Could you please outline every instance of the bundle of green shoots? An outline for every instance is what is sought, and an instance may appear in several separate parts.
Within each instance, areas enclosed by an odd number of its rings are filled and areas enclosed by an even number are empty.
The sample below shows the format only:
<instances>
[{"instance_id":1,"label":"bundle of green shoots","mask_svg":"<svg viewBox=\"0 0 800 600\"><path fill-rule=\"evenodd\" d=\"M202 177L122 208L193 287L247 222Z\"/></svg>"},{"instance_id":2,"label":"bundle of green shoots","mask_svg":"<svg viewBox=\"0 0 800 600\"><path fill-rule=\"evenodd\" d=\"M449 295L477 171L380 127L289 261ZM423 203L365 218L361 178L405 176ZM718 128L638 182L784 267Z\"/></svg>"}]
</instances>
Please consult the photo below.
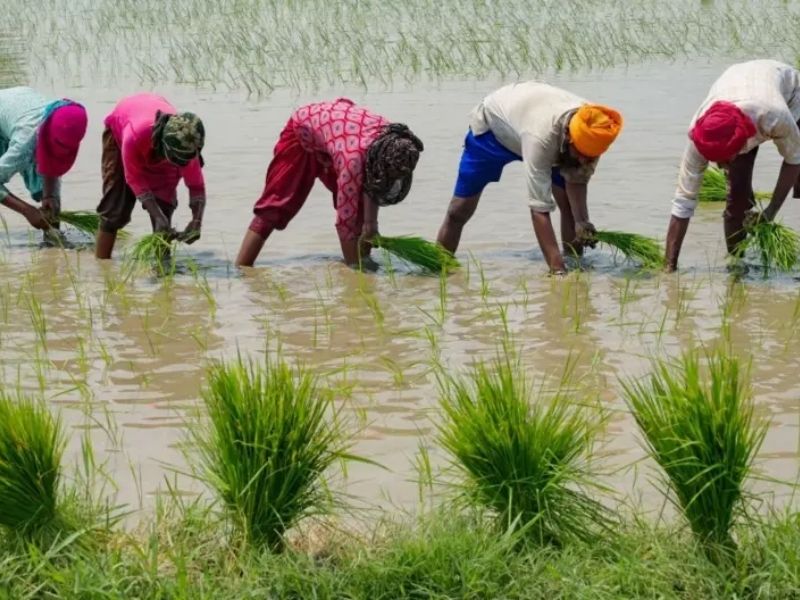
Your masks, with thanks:
<instances>
[{"instance_id":1,"label":"bundle of green shoots","mask_svg":"<svg viewBox=\"0 0 800 600\"><path fill-rule=\"evenodd\" d=\"M389 237L377 235L370 241L374 247L382 249L404 262L410 265L416 266L429 273L449 273L460 266L458 260L447 250L440 245L415 236L407 236Z\"/></svg>"},{"instance_id":2,"label":"bundle of green shoots","mask_svg":"<svg viewBox=\"0 0 800 600\"><path fill-rule=\"evenodd\" d=\"M100 217L96 212L90 211L60 211L58 218L59 222L70 226L81 232L85 233L94 237L97 233L100 227ZM119 231L116 237L121 238L127 237L127 232Z\"/></svg>"},{"instance_id":3,"label":"bundle of green shoots","mask_svg":"<svg viewBox=\"0 0 800 600\"><path fill-rule=\"evenodd\" d=\"M709 165L706 169L703 175L703 179L698 196L699 202L723 202L727 200L728 194L728 182L727 177L724 171L716 167ZM755 198L758 200L768 199L772 196L770 192L755 192Z\"/></svg>"},{"instance_id":4,"label":"bundle of green shoots","mask_svg":"<svg viewBox=\"0 0 800 600\"><path fill-rule=\"evenodd\" d=\"M172 259L176 245L176 241L169 239L160 233L153 233L144 236L129 248L125 256L125 263L126 269L130 272L136 271L145 267L154 267L164 275L166 262L173 262Z\"/></svg>"},{"instance_id":5,"label":"bundle of green shoots","mask_svg":"<svg viewBox=\"0 0 800 600\"><path fill-rule=\"evenodd\" d=\"M614 248L624 254L626 258L640 263L643 269L658 269L664 265L664 253L658 242L651 238L637 234L615 231L595 231L594 240Z\"/></svg>"},{"instance_id":6,"label":"bundle of green shoots","mask_svg":"<svg viewBox=\"0 0 800 600\"><path fill-rule=\"evenodd\" d=\"M761 263L765 275L772 271L788 272L793 270L797 264L800 253L800 235L785 225L772 221L761 220L747 228L747 237L738 244L734 255L741 259L750 248L754 248L760 257Z\"/></svg>"}]
</instances>

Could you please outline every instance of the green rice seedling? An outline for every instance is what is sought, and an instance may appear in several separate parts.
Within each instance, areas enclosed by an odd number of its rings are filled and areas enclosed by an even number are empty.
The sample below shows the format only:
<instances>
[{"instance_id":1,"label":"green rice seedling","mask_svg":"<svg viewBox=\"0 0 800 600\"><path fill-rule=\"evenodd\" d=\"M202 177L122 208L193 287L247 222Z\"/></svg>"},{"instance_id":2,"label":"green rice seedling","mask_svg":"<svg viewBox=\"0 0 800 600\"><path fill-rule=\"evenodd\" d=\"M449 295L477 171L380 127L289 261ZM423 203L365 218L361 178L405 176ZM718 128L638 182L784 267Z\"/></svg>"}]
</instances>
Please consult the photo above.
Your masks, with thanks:
<instances>
[{"instance_id":1,"label":"green rice seedling","mask_svg":"<svg viewBox=\"0 0 800 600\"><path fill-rule=\"evenodd\" d=\"M175 241L170 240L160 233L154 233L143 236L128 250L125 256L125 269L129 274L148 267L155 268L159 275L165 275L174 271L174 251L177 245Z\"/></svg>"},{"instance_id":2,"label":"green rice seedling","mask_svg":"<svg viewBox=\"0 0 800 600\"><path fill-rule=\"evenodd\" d=\"M737 359L726 354L724 350L706 353L703 365L698 351L688 352L675 362L654 361L652 373L644 379L624 381L622 385L627 402L644 437L646 449L664 471L667 494L688 521L692 531L711 559L718 561L736 551L731 529L738 517L744 514L747 498L744 486L753 469L753 464L767 430L767 424L754 419L751 391Z\"/></svg>"},{"instance_id":3,"label":"green rice seedling","mask_svg":"<svg viewBox=\"0 0 800 600\"><path fill-rule=\"evenodd\" d=\"M789 272L793 270L797 264L800 253L800 235L796 232L783 224L773 221L760 220L755 224L747 228L747 237L738 244L735 255L741 259L751 247L758 253L765 277L771 271Z\"/></svg>"},{"instance_id":4,"label":"green rice seedling","mask_svg":"<svg viewBox=\"0 0 800 600\"><path fill-rule=\"evenodd\" d=\"M407 264L421 268L425 272L438 274L443 272L448 273L454 270L460 266L458 260L448 251L438 244L433 243L416 236L400 236L394 237L376 236L370 241L373 245L386 251Z\"/></svg>"},{"instance_id":5,"label":"green rice seedling","mask_svg":"<svg viewBox=\"0 0 800 600\"><path fill-rule=\"evenodd\" d=\"M61 463L66 443L60 419L52 417L46 406L23 397L13 398L0 390L0 525L10 532L28 537L56 526L59 519L58 496L61 473Z\"/></svg>"},{"instance_id":6,"label":"green rice seedling","mask_svg":"<svg viewBox=\"0 0 800 600\"><path fill-rule=\"evenodd\" d=\"M637 234L617 231L597 231L593 237L599 242L614 248L622 253L626 258L638 262L645 269L658 269L664 265L664 252L657 241L649 237Z\"/></svg>"},{"instance_id":7,"label":"green rice seedling","mask_svg":"<svg viewBox=\"0 0 800 600\"><path fill-rule=\"evenodd\" d=\"M728 181L726 173L721 169L710 164L704 172L703 178L698 197L698 202L723 202L727 201L728 193ZM771 199L772 192L756 191L754 194L756 201Z\"/></svg>"},{"instance_id":8,"label":"green rice seedling","mask_svg":"<svg viewBox=\"0 0 800 600\"><path fill-rule=\"evenodd\" d=\"M452 464L461 475L466 496L471 502L494 513L504 527L520 526L533 542L560 544L576 539L585 540L608 528L611 522L609 512L588 494L591 489L603 489L592 477L589 458L598 427L596 419L570 400L562 387L547 399L542 391L536 398L519 361L506 354L490 364L477 363L466 378L440 374L440 404L444 413L442 423L438 425L439 442L449 454Z\"/></svg>"},{"instance_id":9,"label":"green rice seedling","mask_svg":"<svg viewBox=\"0 0 800 600\"><path fill-rule=\"evenodd\" d=\"M209 370L207 388L202 392L209 419L193 429L191 434L199 454L201 465L200 477L218 494L229 514L247 541L255 545L277 550L283 546L284 533L308 515L325 513L329 508L330 499L324 480L324 473L336 460L352 458L347 452L349 443L332 403L332 396L319 389L315 376L301 368L292 368L280 359L267 359L261 364L239 358L233 362L213 364Z\"/></svg>"},{"instance_id":10,"label":"green rice seedling","mask_svg":"<svg viewBox=\"0 0 800 600\"><path fill-rule=\"evenodd\" d=\"M701 187L697 197L700 202L723 202L727 200L728 192L728 183L726 175L724 171L714 166L709 165L704 172Z\"/></svg>"}]
</instances>

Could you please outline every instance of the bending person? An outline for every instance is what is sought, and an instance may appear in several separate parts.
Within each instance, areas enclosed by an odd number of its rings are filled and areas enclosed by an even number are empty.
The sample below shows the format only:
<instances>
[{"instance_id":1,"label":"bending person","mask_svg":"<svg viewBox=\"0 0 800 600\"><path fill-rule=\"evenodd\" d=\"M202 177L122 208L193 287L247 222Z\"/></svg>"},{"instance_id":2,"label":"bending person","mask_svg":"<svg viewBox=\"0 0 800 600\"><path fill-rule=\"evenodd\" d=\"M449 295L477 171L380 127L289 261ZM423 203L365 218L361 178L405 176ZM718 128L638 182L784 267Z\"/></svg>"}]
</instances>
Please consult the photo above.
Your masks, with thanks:
<instances>
[{"instance_id":1,"label":"bending person","mask_svg":"<svg viewBox=\"0 0 800 600\"><path fill-rule=\"evenodd\" d=\"M112 253L118 231L128 224L137 201L149 214L153 231L179 238L190 244L199 239L206 200L206 192L202 168L204 163L201 154L205 139L203 122L192 112L179 113L165 98L152 94L144 93L128 97L120 101L105 121L106 128L102 137L102 158L103 196L96 211L101 216L96 248L96 258L109 259ZM180 235L172 229L171 219L177 204L177 187L182 178L188 189L192 220Z\"/></svg>"},{"instance_id":2,"label":"bending person","mask_svg":"<svg viewBox=\"0 0 800 600\"><path fill-rule=\"evenodd\" d=\"M745 220L747 214L755 205L752 183L753 169L759 145L768 140L774 141L783 160L770 203L760 215L752 214L751 218L774 219L800 174L800 72L789 65L771 60L756 60L730 66L716 81L691 123L688 144L682 159L667 236L667 269L676 270L680 251L690 220L694 213L705 170L709 162L715 162L728 171L729 191L723 218L724 231L728 253L733 254L738 243L746 237ZM795 187L795 198L799 190Z\"/></svg>"},{"instance_id":3,"label":"bending person","mask_svg":"<svg viewBox=\"0 0 800 600\"><path fill-rule=\"evenodd\" d=\"M265 187L253 210L254 216L246 233L236 262L237 266L252 266L273 230L283 230L302 207L317 178L333 193L333 203L337 213L336 227L344 260L349 266L358 266L370 253L369 239L378 233L378 207L400 203L410 191L413 175L423 144L404 124L394 123L347 99L342 98L329 102L321 102L301 107L293 113L283 130L274 150L274 156L267 170Z\"/></svg>"},{"instance_id":4,"label":"bending person","mask_svg":"<svg viewBox=\"0 0 800 600\"><path fill-rule=\"evenodd\" d=\"M0 90L0 203L25 217L32 226L38 229L48 229L50 224L57 224L61 206L60 191L60 178L71 169L76 159L80 144L85 135L88 123L87 112L83 106L70 100L50 100L28 87L16 87ZM5 186L15 174L20 174L33 200L41 203L42 210L11 193Z\"/></svg>"},{"instance_id":5,"label":"bending person","mask_svg":"<svg viewBox=\"0 0 800 600\"><path fill-rule=\"evenodd\" d=\"M439 243L452 252L456 251L465 225L473 215L483 190L488 183L499 181L505 165L513 161L523 160L527 180L529 201L534 231L551 272L560 273L566 269L549 215L557 206L561 213L561 236L565 252L580 253L584 245L592 245L591 238L595 230L589 219L587 200L587 184L593 174L599 158L617 137L623 122L621 115L611 108L593 104L567 91L539 82L528 82L505 86L490 94L473 110L460 163L454 194L438 236Z\"/></svg>"}]
</instances>

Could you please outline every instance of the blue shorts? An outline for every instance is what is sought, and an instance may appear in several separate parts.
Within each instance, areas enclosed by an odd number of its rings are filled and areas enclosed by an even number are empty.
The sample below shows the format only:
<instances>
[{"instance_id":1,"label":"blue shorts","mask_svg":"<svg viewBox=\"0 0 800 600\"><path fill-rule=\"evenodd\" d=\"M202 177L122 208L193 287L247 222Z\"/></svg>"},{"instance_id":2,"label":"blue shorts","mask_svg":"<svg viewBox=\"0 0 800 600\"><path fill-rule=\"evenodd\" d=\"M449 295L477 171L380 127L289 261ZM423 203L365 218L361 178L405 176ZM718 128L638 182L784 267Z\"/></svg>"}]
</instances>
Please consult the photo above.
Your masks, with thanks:
<instances>
[{"instance_id":1,"label":"blue shorts","mask_svg":"<svg viewBox=\"0 0 800 600\"><path fill-rule=\"evenodd\" d=\"M455 187L454 196L461 197L468 197L480 194L489 182L499 182L504 166L513 161L521 161L522 158L502 145L491 131L475 136L471 130L467 133L464 143L464 148L460 161L458 175ZM564 187L565 183L557 166L552 168L552 184L559 187Z\"/></svg>"}]
</instances>

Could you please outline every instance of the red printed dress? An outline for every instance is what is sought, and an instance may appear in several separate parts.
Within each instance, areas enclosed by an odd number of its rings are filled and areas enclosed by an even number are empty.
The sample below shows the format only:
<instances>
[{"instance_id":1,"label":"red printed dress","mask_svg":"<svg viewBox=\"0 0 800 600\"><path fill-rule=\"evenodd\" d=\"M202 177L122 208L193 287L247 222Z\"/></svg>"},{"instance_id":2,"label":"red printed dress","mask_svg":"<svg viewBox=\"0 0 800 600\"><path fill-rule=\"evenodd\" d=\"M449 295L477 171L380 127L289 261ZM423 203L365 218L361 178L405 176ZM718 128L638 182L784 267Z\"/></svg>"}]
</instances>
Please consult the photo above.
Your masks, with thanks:
<instances>
[{"instance_id":1,"label":"red printed dress","mask_svg":"<svg viewBox=\"0 0 800 600\"><path fill-rule=\"evenodd\" d=\"M363 181L367 149L390 122L343 97L332 102L320 102L301 107L294 112L282 132L274 150L274 156L267 170L265 188L254 208L254 217L249 228L265 238L274 229L282 230L299 211L309 194L317 177L332 192L337 213L336 226L340 240L349 241L359 238L363 222Z\"/></svg>"}]
</instances>

